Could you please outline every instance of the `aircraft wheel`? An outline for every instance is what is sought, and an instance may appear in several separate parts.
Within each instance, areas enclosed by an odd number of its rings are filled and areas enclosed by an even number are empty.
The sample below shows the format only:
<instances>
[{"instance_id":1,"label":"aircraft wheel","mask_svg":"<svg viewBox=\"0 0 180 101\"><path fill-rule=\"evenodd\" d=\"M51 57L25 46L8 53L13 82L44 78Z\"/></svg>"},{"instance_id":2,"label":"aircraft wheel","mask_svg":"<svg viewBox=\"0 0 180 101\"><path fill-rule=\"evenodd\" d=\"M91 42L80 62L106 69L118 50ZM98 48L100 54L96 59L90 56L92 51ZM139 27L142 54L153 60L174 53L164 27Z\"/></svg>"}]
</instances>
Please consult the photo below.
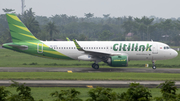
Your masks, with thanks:
<instances>
[{"instance_id":1,"label":"aircraft wheel","mask_svg":"<svg viewBox=\"0 0 180 101\"><path fill-rule=\"evenodd\" d=\"M154 65L153 64L152 69L156 69L156 66Z\"/></svg>"},{"instance_id":2,"label":"aircraft wheel","mask_svg":"<svg viewBox=\"0 0 180 101\"><path fill-rule=\"evenodd\" d=\"M95 63L93 63L92 66L92 68L97 69L99 69L99 65Z\"/></svg>"},{"instance_id":3,"label":"aircraft wheel","mask_svg":"<svg viewBox=\"0 0 180 101\"><path fill-rule=\"evenodd\" d=\"M94 62L92 65L92 68L94 68L95 64Z\"/></svg>"}]
</instances>

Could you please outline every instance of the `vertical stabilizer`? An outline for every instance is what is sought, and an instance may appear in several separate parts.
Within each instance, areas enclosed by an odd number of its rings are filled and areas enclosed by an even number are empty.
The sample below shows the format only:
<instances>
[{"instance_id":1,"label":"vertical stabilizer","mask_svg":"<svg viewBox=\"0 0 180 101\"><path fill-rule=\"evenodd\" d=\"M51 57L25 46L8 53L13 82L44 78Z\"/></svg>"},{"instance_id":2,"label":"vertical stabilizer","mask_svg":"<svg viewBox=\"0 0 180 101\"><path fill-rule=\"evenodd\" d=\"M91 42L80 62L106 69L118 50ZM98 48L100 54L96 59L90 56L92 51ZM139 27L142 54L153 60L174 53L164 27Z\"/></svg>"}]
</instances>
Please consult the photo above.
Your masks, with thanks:
<instances>
[{"instance_id":1,"label":"vertical stabilizer","mask_svg":"<svg viewBox=\"0 0 180 101\"><path fill-rule=\"evenodd\" d=\"M6 16L8 23L12 39L13 43L19 42L30 41L30 40L32 41L36 41L38 40L29 30L22 22L15 14L6 14Z\"/></svg>"}]
</instances>

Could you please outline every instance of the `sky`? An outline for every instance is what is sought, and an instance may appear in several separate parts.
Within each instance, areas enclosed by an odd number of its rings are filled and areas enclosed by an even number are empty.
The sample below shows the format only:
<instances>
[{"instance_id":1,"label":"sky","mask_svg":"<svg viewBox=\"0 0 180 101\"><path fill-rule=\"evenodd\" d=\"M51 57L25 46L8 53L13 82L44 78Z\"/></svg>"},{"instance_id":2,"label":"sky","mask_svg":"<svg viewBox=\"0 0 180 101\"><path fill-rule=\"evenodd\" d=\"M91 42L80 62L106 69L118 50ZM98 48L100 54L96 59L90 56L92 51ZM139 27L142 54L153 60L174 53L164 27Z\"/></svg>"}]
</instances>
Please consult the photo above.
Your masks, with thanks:
<instances>
[{"instance_id":1,"label":"sky","mask_svg":"<svg viewBox=\"0 0 180 101\"><path fill-rule=\"evenodd\" d=\"M94 13L94 17L103 17L103 14L110 14L110 17L116 17L129 16L138 17L140 18L144 16L150 17L151 16L155 16L161 18L176 18L180 17L180 0L25 0L25 6L26 4L25 10L27 10L32 7L33 13L34 11L36 15L42 16L46 16L50 17L57 14L66 14L69 16L85 17L83 13ZM3 10L1 9L6 8L11 9L15 9L15 12L19 14L21 13L21 0L0 0L0 14L4 14Z\"/></svg>"}]
</instances>

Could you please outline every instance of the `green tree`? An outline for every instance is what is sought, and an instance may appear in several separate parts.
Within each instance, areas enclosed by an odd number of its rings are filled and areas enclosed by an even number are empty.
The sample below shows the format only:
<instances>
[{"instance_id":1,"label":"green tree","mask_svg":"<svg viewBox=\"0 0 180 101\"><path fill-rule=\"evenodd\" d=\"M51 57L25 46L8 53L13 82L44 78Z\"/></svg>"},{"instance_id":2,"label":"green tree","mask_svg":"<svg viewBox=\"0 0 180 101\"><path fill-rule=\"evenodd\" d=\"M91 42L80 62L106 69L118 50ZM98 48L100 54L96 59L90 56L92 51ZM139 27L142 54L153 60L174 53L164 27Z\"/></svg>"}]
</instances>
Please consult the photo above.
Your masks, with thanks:
<instances>
[{"instance_id":1,"label":"green tree","mask_svg":"<svg viewBox=\"0 0 180 101\"><path fill-rule=\"evenodd\" d=\"M20 17L22 21L29 30L36 36L36 35L40 30L39 24L37 20L35 18L35 14L32 10L32 8L30 8L30 9L25 11L23 15L21 16Z\"/></svg>"},{"instance_id":2,"label":"green tree","mask_svg":"<svg viewBox=\"0 0 180 101\"><path fill-rule=\"evenodd\" d=\"M82 34L80 34L78 38L79 41L88 41L89 39L86 35Z\"/></svg>"},{"instance_id":3,"label":"green tree","mask_svg":"<svg viewBox=\"0 0 180 101\"><path fill-rule=\"evenodd\" d=\"M4 43L11 42L11 38L10 33L8 26L7 20L6 19L6 15L4 14L0 14L0 44ZM12 12L10 13L16 13L11 11L14 11L14 9L8 9L6 8L2 10L6 13Z\"/></svg>"},{"instance_id":4,"label":"green tree","mask_svg":"<svg viewBox=\"0 0 180 101\"><path fill-rule=\"evenodd\" d=\"M134 18L134 19L136 23L136 27L137 25L136 29L137 27L139 34L140 32L141 40L150 40L150 30L151 32L150 28L153 28L151 26L154 20L154 18L151 18L151 19L145 16L144 15L141 19L139 18Z\"/></svg>"},{"instance_id":5,"label":"green tree","mask_svg":"<svg viewBox=\"0 0 180 101\"><path fill-rule=\"evenodd\" d=\"M141 19L137 18L135 18L135 21L138 23L143 23L144 25L148 25L152 24L152 23L154 20L154 18L151 18L151 19L145 16L144 15Z\"/></svg>"},{"instance_id":6,"label":"green tree","mask_svg":"<svg viewBox=\"0 0 180 101\"><path fill-rule=\"evenodd\" d=\"M67 90L61 90L60 93L57 91L54 92L50 94L52 97L56 97L57 98L53 101L82 101L82 99L81 99L76 96L80 95L80 92L75 90L76 89L71 89Z\"/></svg>"},{"instance_id":7,"label":"green tree","mask_svg":"<svg viewBox=\"0 0 180 101\"><path fill-rule=\"evenodd\" d=\"M122 28L124 28L124 31L126 34L130 32L133 32L134 28L134 24L135 24L132 17L130 15L127 21L126 21L122 24ZM120 19L120 18L119 17L119 19Z\"/></svg>"},{"instance_id":8,"label":"green tree","mask_svg":"<svg viewBox=\"0 0 180 101\"><path fill-rule=\"evenodd\" d=\"M125 37L121 34L117 34L119 35L117 36L116 37L111 40L113 41L125 41Z\"/></svg>"},{"instance_id":9,"label":"green tree","mask_svg":"<svg viewBox=\"0 0 180 101\"><path fill-rule=\"evenodd\" d=\"M10 30L7 28L6 29L2 35L0 37L0 43L4 43L11 42Z\"/></svg>"},{"instance_id":10,"label":"green tree","mask_svg":"<svg viewBox=\"0 0 180 101\"><path fill-rule=\"evenodd\" d=\"M120 101L150 101L152 96L149 89L143 86L138 83L132 83L131 82L130 87L127 91L122 93L123 94L119 94L119 97Z\"/></svg>"},{"instance_id":11,"label":"green tree","mask_svg":"<svg viewBox=\"0 0 180 101\"><path fill-rule=\"evenodd\" d=\"M165 93L169 93L175 95L176 95L177 86L176 88L175 83L174 81L165 81L165 83L160 83L162 84L158 85L158 88L161 88L161 93L162 93L164 97L167 97L163 94Z\"/></svg>"},{"instance_id":12,"label":"green tree","mask_svg":"<svg viewBox=\"0 0 180 101\"><path fill-rule=\"evenodd\" d=\"M69 34L68 37L70 39L78 39L78 38L77 34L73 33L71 34Z\"/></svg>"},{"instance_id":13,"label":"green tree","mask_svg":"<svg viewBox=\"0 0 180 101\"><path fill-rule=\"evenodd\" d=\"M94 14L92 13L86 13L88 14L85 13L83 14L87 17L85 18L90 18L94 16Z\"/></svg>"},{"instance_id":14,"label":"green tree","mask_svg":"<svg viewBox=\"0 0 180 101\"><path fill-rule=\"evenodd\" d=\"M111 14L103 14L104 18L108 18L110 15Z\"/></svg>"},{"instance_id":15,"label":"green tree","mask_svg":"<svg viewBox=\"0 0 180 101\"><path fill-rule=\"evenodd\" d=\"M45 29L49 32L50 38L50 40L53 40L53 33L58 33L59 31L57 28L57 27L54 22L50 22L46 24L48 25L45 26Z\"/></svg>"},{"instance_id":16,"label":"green tree","mask_svg":"<svg viewBox=\"0 0 180 101\"><path fill-rule=\"evenodd\" d=\"M180 46L180 39L179 41L180 37L179 35L177 35L172 38L173 40L172 39L173 45L178 46Z\"/></svg>"},{"instance_id":17,"label":"green tree","mask_svg":"<svg viewBox=\"0 0 180 101\"><path fill-rule=\"evenodd\" d=\"M109 88L97 87L92 89L88 92L88 95L92 98L90 98L85 101L116 101L117 99L117 93L116 92L112 92L112 89Z\"/></svg>"},{"instance_id":18,"label":"green tree","mask_svg":"<svg viewBox=\"0 0 180 101\"><path fill-rule=\"evenodd\" d=\"M134 19L130 16L129 16L127 21L125 21L122 25L122 26L124 29L125 34L130 33L128 32L133 33L135 33L133 34L140 37L140 40L150 40L150 36L151 38L150 33L152 32L153 28L152 26L153 26L152 24L154 20L152 17L151 19L146 17L145 16L140 19L141 18L134 18ZM136 39L138 39L137 37Z\"/></svg>"},{"instance_id":19,"label":"green tree","mask_svg":"<svg viewBox=\"0 0 180 101\"><path fill-rule=\"evenodd\" d=\"M41 40L45 40L43 41L50 40L50 36L48 32L44 29L45 30L41 30L41 32L38 32L36 37L40 39Z\"/></svg>"},{"instance_id":20,"label":"green tree","mask_svg":"<svg viewBox=\"0 0 180 101\"><path fill-rule=\"evenodd\" d=\"M17 89L15 90L19 93L17 94L12 95L7 99L10 101L34 101L34 99L31 94L31 88L27 86L24 85L26 84L20 84L17 82L11 81L14 83L10 86L12 87L16 87Z\"/></svg>"},{"instance_id":21,"label":"green tree","mask_svg":"<svg viewBox=\"0 0 180 101\"><path fill-rule=\"evenodd\" d=\"M103 41L110 40L110 38L113 34L112 32L111 34L109 30L104 30L103 32L99 34L99 40Z\"/></svg>"},{"instance_id":22,"label":"green tree","mask_svg":"<svg viewBox=\"0 0 180 101\"><path fill-rule=\"evenodd\" d=\"M159 100L164 101L179 101L180 99L180 93L178 96L176 93L177 89L178 90L176 86L175 87L175 82L173 81L165 81L165 82L158 85L158 86L156 87L161 88L162 97L156 97L155 100L157 101L161 101Z\"/></svg>"},{"instance_id":23,"label":"green tree","mask_svg":"<svg viewBox=\"0 0 180 101\"><path fill-rule=\"evenodd\" d=\"M6 9L2 9L5 13L9 13L10 12L15 13L11 11L14 11L14 9L10 9L4 8Z\"/></svg>"},{"instance_id":24,"label":"green tree","mask_svg":"<svg viewBox=\"0 0 180 101\"><path fill-rule=\"evenodd\" d=\"M4 89L6 88L2 86L0 88L0 101L7 101L7 98L10 93L10 91Z\"/></svg>"}]
</instances>

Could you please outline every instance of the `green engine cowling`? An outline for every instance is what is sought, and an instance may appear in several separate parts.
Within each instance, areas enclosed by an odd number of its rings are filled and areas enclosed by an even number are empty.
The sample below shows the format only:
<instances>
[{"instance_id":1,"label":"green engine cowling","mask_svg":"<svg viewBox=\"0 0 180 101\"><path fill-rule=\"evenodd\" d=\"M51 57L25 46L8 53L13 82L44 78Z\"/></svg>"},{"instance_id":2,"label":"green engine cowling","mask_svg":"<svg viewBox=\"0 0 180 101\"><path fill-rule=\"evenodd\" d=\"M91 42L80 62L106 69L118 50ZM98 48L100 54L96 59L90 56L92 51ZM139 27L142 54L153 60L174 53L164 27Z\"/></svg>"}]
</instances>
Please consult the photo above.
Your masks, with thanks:
<instances>
[{"instance_id":1,"label":"green engine cowling","mask_svg":"<svg viewBox=\"0 0 180 101\"><path fill-rule=\"evenodd\" d=\"M122 56L112 56L108 58L107 63L109 66L116 67L127 67L128 65L128 56L124 55L120 55Z\"/></svg>"}]
</instances>

